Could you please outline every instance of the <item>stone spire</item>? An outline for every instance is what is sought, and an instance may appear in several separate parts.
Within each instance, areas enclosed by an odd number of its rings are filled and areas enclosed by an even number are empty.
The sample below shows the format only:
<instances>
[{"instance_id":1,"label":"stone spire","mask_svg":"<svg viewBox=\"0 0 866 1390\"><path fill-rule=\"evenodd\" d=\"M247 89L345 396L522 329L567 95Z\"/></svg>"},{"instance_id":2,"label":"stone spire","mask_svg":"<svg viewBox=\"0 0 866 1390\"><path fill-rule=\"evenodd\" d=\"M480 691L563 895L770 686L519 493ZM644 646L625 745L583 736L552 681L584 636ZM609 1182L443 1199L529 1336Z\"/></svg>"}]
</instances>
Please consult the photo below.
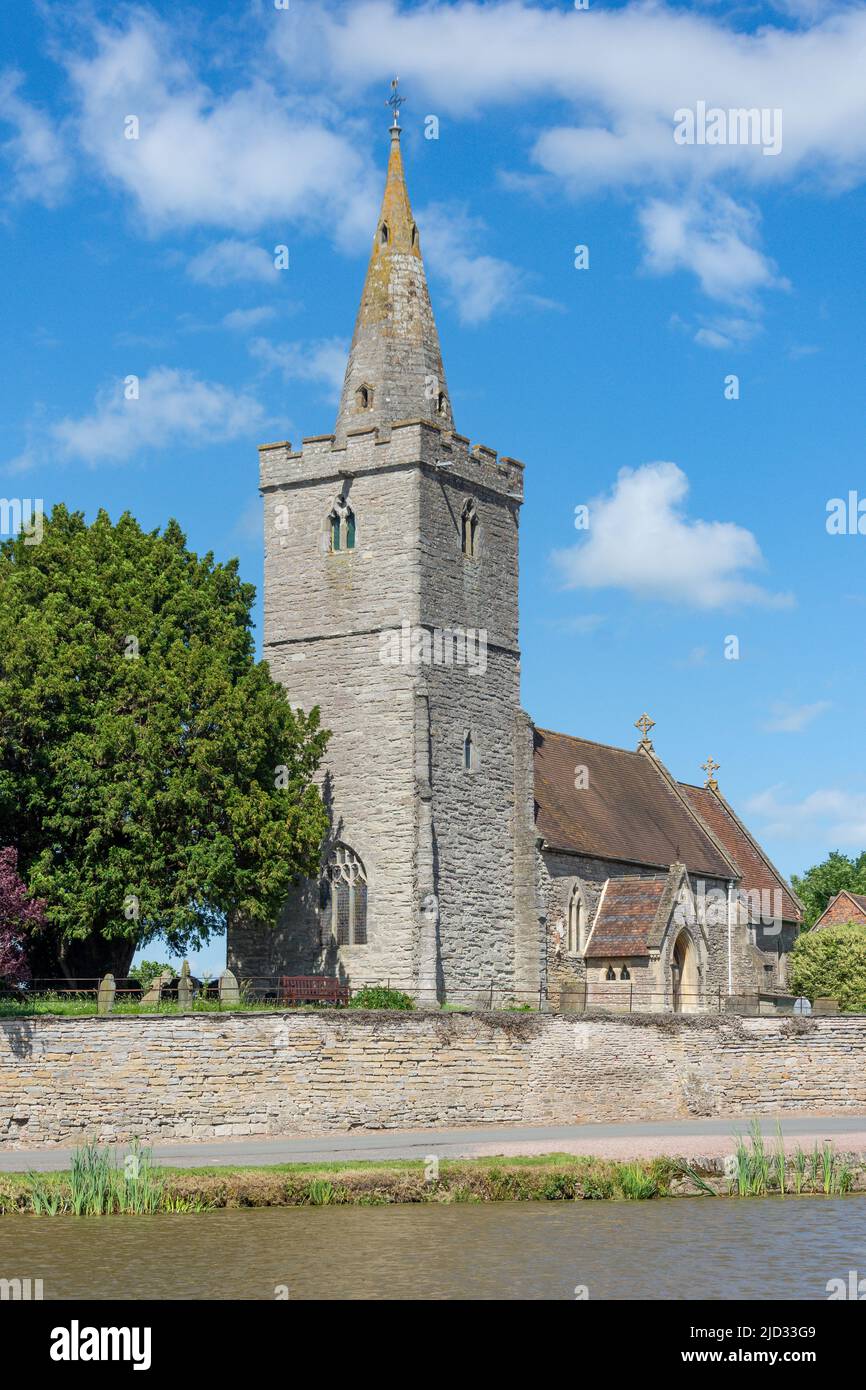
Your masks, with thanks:
<instances>
[{"instance_id":1,"label":"stone spire","mask_svg":"<svg viewBox=\"0 0 866 1390\"><path fill-rule=\"evenodd\" d=\"M438 336L430 302L417 227L412 214L403 170L396 86L394 82L394 119L390 129L391 144L385 190L351 346L335 430L336 444L342 444L349 429L386 426L407 419L424 418L451 430L453 422Z\"/></svg>"}]
</instances>

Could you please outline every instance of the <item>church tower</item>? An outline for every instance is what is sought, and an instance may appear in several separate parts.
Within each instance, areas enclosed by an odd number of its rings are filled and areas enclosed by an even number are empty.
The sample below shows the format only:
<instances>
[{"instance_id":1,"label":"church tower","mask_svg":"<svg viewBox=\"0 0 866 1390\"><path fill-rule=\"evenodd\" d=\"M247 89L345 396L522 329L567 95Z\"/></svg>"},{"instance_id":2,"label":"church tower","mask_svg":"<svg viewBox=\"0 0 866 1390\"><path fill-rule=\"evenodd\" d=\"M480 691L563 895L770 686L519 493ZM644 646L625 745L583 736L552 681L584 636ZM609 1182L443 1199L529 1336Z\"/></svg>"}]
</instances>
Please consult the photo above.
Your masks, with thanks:
<instances>
[{"instance_id":1,"label":"church tower","mask_svg":"<svg viewBox=\"0 0 866 1390\"><path fill-rule=\"evenodd\" d=\"M260 447L260 478L265 524L264 654L273 675L303 709L318 705L331 738L320 776L331 825L319 880L292 891L277 926L234 925L229 934L229 963L243 975L336 973L353 985L386 981L427 1001L475 1002L482 997L534 999L542 982L543 943L536 898L531 725L519 702L518 589L518 516L523 497L523 465L456 433L416 225L405 186L396 93L386 181L333 434L305 438L297 451L287 441Z\"/></svg>"}]
</instances>

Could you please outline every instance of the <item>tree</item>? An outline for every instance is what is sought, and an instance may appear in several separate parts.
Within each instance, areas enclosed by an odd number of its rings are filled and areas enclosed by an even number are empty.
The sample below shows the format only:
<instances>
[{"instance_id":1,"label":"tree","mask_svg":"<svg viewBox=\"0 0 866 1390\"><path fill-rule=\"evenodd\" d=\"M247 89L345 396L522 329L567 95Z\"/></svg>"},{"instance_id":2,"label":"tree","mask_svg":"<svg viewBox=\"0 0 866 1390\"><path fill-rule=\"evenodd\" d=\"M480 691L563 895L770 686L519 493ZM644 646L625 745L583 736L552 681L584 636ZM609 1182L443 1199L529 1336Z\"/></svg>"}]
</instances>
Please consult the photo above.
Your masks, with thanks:
<instances>
[{"instance_id":1,"label":"tree","mask_svg":"<svg viewBox=\"0 0 866 1390\"><path fill-rule=\"evenodd\" d=\"M327 742L317 711L296 711L253 652L251 609L255 590L238 578L236 560L223 565L190 552L178 523L170 521L164 532L144 532L128 512L114 525L103 510L89 527L82 516L58 505L44 526L40 545L21 535L0 544L0 843L14 843L31 889L45 900L48 930L34 939L34 974L67 976L126 975L135 949L160 936L175 956L199 948L232 912L273 921L292 881L318 873L320 845L327 827L325 807L312 779Z\"/></svg>"},{"instance_id":2,"label":"tree","mask_svg":"<svg viewBox=\"0 0 866 1390\"><path fill-rule=\"evenodd\" d=\"M17 870L17 852L12 846L0 850L0 981L5 980L18 984L30 979L27 947L30 932L45 926L44 903L31 897Z\"/></svg>"},{"instance_id":3,"label":"tree","mask_svg":"<svg viewBox=\"0 0 866 1390\"><path fill-rule=\"evenodd\" d=\"M792 885L805 906L805 925L810 928L824 911L831 898L844 889L857 893L866 893L866 851L862 852L856 859L834 850L824 861L809 868L803 876L792 875Z\"/></svg>"},{"instance_id":4,"label":"tree","mask_svg":"<svg viewBox=\"0 0 866 1390\"><path fill-rule=\"evenodd\" d=\"M131 966L128 971L128 978L137 980L140 984L143 991L147 991L153 981L167 970L174 974L173 968L168 962L148 961L144 960L136 966Z\"/></svg>"},{"instance_id":5,"label":"tree","mask_svg":"<svg viewBox=\"0 0 866 1390\"><path fill-rule=\"evenodd\" d=\"M842 1012L866 1012L866 924L849 924L829 925L818 930L801 934L794 945L791 955L791 978L793 991L812 1000L820 996L835 998Z\"/></svg>"}]
</instances>

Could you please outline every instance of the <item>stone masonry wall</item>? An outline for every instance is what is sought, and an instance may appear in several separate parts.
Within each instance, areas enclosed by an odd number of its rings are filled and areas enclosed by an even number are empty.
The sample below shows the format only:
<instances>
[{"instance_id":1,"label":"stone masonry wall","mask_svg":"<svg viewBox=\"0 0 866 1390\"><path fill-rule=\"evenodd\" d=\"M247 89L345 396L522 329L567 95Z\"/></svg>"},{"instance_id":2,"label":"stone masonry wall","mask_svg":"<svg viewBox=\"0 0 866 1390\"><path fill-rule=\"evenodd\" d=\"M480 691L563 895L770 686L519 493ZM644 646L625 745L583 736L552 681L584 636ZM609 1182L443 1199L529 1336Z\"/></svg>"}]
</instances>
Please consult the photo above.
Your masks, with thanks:
<instances>
[{"instance_id":1,"label":"stone masonry wall","mask_svg":"<svg viewBox=\"0 0 866 1390\"><path fill-rule=\"evenodd\" d=\"M866 1018L841 1016L813 1019L706 1017L573 1018L511 1014L374 1014L329 1012L316 1013L0 1020L0 1142L8 1147L74 1143L91 1134L103 1140L195 1138L484 1124L559 1124L800 1110L831 1114L866 1108Z\"/></svg>"}]
</instances>

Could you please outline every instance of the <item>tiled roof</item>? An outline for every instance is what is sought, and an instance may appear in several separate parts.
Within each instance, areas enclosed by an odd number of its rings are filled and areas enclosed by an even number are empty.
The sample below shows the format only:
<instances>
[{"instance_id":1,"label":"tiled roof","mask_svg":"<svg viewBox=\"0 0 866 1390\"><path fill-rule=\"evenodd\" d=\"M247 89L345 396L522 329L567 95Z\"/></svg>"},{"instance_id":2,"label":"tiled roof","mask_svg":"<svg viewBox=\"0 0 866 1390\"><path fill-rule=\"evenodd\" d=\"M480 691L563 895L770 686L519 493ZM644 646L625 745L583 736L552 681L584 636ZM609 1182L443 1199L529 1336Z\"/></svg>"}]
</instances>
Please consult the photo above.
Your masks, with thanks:
<instances>
[{"instance_id":1,"label":"tiled roof","mask_svg":"<svg viewBox=\"0 0 866 1390\"><path fill-rule=\"evenodd\" d=\"M856 920L852 912L852 907L866 919L866 895L857 894L847 890L842 890L831 898L824 911L815 922L813 930L825 926L842 924L849 921Z\"/></svg>"},{"instance_id":2,"label":"tiled roof","mask_svg":"<svg viewBox=\"0 0 866 1390\"><path fill-rule=\"evenodd\" d=\"M746 891L781 891L782 919L786 921L798 921L802 915L787 883L764 857L732 810L721 796L708 788L679 783L683 793L738 866L741 874L739 889Z\"/></svg>"},{"instance_id":3,"label":"tiled roof","mask_svg":"<svg viewBox=\"0 0 866 1390\"><path fill-rule=\"evenodd\" d=\"M732 877L731 867L650 756L544 730L536 730L535 781L538 832L555 848L618 861L667 869L673 862L684 862L691 871L725 879ZM587 786L575 788L576 768L587 768Z\"/></svg>"},{"instance_id":4,"label":"tiled roof","mask_svg":"<svg viewBox=\"0 0 866 1390\"><path fill-rule=\"evenodd\" d=\"M650 934L670 877L666 874L643 877L626 877L608 880L585 953L585 959L628 957L646 955L649 949Z\"/></svg>"}]
</instances>

